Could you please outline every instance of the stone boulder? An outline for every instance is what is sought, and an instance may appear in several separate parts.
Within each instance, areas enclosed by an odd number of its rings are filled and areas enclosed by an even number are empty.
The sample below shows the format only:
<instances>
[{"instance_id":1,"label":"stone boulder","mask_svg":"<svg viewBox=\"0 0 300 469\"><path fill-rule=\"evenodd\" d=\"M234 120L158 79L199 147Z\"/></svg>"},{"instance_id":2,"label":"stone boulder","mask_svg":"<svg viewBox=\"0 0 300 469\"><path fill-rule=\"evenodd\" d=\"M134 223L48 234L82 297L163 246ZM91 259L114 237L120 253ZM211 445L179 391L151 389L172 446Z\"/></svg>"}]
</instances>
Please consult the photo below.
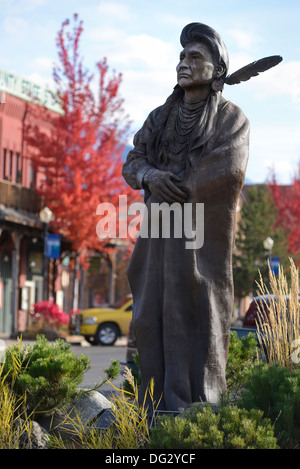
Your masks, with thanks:
<instances>
[{"instance_id":1,"label":"stone boulder","mask_svg":"<svg viewBox=\"0 0 300 469\"><path fill-rule=\"evenodd\" d=\"M97 391L91 391L85 390L81 396L78 399L71 403L69 407L63 411L57 412L52 416L48 417L42 416L38 418L38 423L44 427L48 432L66 439L70 437L74 438L74 429L83 428L89 425L99 417L104 411L112 408L111 402L103 395Z\"/></svg>"},{"instance_id":2,"label":"stone boulder","mask_svg":"<svg viewBox=\"0 0 300 469\"><path fill-rule=\"evenodd\" d=\"M16 425L19 427L20 436L19 437L19 443L20 449L48 449L49 445L49 434L40 424L35 421L32 421L28 429L22 420Z\"/></svg>"}]
</instances>

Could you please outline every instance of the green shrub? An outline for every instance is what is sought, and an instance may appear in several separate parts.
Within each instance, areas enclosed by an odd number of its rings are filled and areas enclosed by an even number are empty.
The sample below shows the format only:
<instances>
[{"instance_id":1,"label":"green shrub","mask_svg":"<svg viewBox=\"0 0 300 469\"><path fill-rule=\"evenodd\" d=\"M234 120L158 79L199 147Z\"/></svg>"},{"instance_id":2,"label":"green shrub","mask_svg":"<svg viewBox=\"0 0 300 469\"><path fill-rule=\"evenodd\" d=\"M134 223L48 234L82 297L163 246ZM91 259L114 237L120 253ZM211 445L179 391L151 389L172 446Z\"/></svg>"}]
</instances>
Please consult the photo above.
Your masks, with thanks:
<instances>
[{"instance_id":1,"label":"green shrub","mask_svg":"<svg viewBox=\"0 0 300 469\"><path fill-rule=\"evenodd\" d=\"M255 359L257 355L257 344L254 333L250 333L246 336L239 338L236 331L231 331L230 334L229 351L226 369L226 377L228 396L231 395L231 399L234 399L248 378L255 365Z\"/></svg>"},{"instance_id":2,"label":"green shrub","mask_svg":"<svg viewBox=\"0 0 300 469\"><path fill-rule=\"evenodd\" d=\"M289 448L298 447L300 439L300 367L294 370L290 370L277 364L264 364L257 367L251 375L242 394L240 405L246 409L259 409L264 412L264 416L270 418L274 426L274 431L279 443L282 448Z\"/></svg>"},{"instance_id":3,"label":"green shrub","mask_svg":"<svg viewBox=\"0 0 300 469\"><path fill-rule=\"evenodd\" d=\"M194 404L191 408L187 409L182 415L177 417L171 416L163 416L158 419L157 426L152 430L150 440L150 448L163 449L274 449L278 448L276 439L274 436L273 427L268 419L263 419L263 412L259 410L254 410L248 411L244 409L240 409L236 406L228 406L220 407L217 414L210 405Z\"/></svg>"},{"instance_id":4,"label":"green shrub","mask_svg":"<svg viewBox=\"0 0 300 469\"><path fill-rule=\"evenodd\" d=\"M61 407L74 397L75 397L77 392L76 387L82 382L84 373L90 366L89 358L83 355L77 357L70 349L70 345L60 338L51 344L44 336L38 336L36 341L31 345L26 348L19 345L13 345L7 348L5 362L2 371L3 376L6 376L6 381L12 388L17 397L26 397L27 412L32 413L54 411L57 407Z\"/></svg>"}]
</instances>

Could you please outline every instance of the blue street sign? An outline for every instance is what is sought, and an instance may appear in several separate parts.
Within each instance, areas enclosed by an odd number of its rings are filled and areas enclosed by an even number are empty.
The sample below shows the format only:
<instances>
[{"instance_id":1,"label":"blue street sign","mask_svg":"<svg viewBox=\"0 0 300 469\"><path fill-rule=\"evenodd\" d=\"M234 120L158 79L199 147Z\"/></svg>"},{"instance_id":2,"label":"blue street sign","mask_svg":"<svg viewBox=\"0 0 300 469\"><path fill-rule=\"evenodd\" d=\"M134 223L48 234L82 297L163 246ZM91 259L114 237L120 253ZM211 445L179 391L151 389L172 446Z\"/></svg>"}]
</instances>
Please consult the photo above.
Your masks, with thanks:
<instances>
[{"instance_id":1,"label":"blue street sign","mask_svg":"<svg viewBox=\"0 0 300 469\"><path fill-rule=\"evenodd\" d=\"M61 239L60 235L47 233L46 238L46 257L49 258L58 258L60 257L60 253Z\"/></svg>"},{"instance_id":2,"label":"blue street sign","mask_svg":"<svg viewBox=\"0 0 300 469\"><path fill-rule=\"evenodd\" d=\"M276 275L278 275L279 271L280 262L280 258L275 257L271 257L270 260L270 267L272 272Z\"/></svg>"}]
</instances>

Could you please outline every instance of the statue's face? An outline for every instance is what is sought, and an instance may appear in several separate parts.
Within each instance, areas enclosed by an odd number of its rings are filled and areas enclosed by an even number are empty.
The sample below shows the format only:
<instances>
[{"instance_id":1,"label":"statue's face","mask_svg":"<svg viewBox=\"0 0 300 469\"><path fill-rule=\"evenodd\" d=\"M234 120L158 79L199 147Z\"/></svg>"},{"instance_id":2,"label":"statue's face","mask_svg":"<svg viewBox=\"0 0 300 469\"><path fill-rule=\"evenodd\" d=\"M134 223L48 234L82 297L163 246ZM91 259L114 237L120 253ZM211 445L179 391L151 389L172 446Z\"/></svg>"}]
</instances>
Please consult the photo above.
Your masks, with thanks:
<instances>
[{"instance_id":1,"label":"statue's face","mask_svg":"<svg viewBox=\"0 0 300 469\"><path fill-rule=\"evenodd\" d=\"M202 43L194 42L186 45L180 55L180 61L176 68L177 74L177 83L184 89L206 86L211 83L215 72L215 66L212 54L207 46Z\"/></svg>"}]
</instances>

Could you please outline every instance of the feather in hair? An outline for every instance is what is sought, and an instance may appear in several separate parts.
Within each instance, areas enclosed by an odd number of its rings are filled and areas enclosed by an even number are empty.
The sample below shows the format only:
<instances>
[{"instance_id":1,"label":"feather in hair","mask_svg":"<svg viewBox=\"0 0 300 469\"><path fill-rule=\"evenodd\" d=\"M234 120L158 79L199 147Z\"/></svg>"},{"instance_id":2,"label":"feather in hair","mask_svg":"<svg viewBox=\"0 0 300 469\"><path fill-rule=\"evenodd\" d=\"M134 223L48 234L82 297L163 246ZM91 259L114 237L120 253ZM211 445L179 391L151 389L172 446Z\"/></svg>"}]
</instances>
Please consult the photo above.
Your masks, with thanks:
<instances>
[{"instance_id":1,"label":"feather in hair","mask_svg":"<svg viewBox=\"0 0 300 469\"><path fill-rule=\"evenodd\" d=\"M229 85L239 84L240 82L249 80L251 77L260 75L259 73L263 72L277 65L283 60L281 56L275 55L277 56L272 56L260 59L243 67L232 74L227 76L225 79L225 83Z\"/></svg>"}]
</instances>

